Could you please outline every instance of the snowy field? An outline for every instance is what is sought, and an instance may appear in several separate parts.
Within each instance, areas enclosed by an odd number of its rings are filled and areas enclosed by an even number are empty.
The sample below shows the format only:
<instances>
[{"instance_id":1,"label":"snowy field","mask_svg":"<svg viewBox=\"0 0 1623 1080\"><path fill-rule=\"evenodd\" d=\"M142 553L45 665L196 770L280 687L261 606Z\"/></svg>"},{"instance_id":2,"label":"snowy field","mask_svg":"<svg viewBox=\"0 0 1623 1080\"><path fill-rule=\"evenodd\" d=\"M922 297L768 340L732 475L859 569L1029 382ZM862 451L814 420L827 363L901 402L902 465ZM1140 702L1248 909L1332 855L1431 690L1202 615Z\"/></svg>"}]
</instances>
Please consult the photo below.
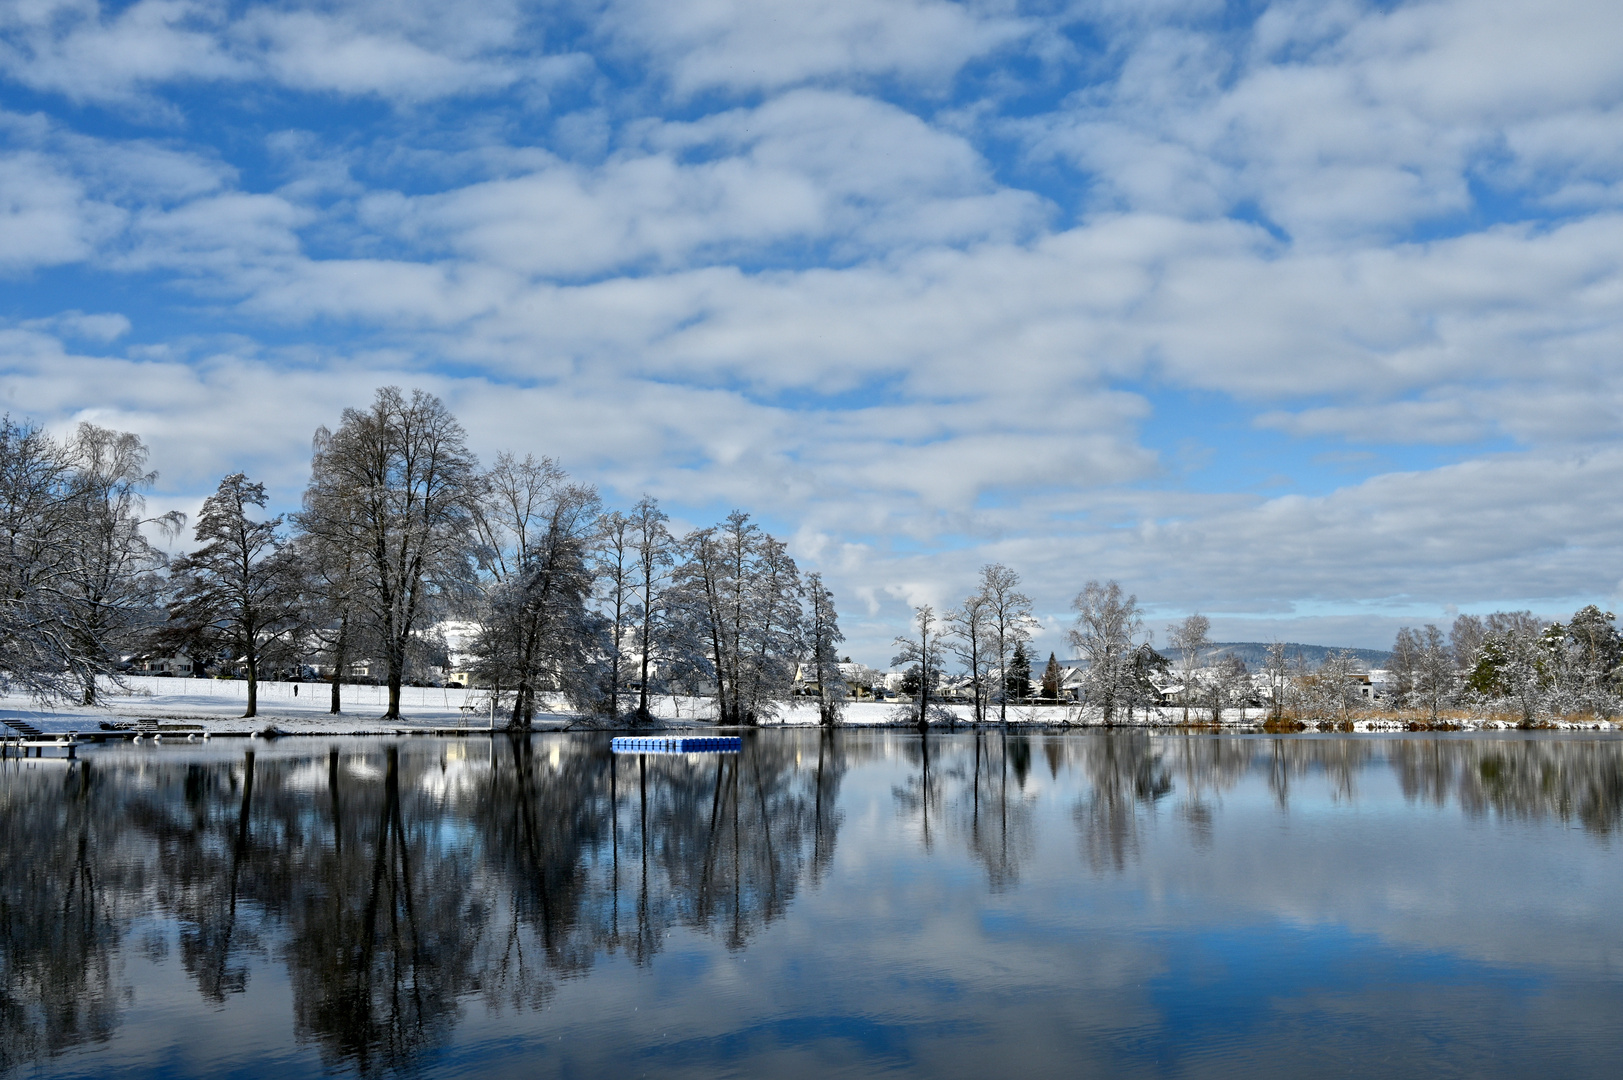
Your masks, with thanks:
<instances>
[{"instance_id":1,"label":"snowy field","mask_svg":"<svg viewBox=\"0 0 1623 1080\"><path fill-rule=\"evenodd\" d=\"M243 720L248 685L241 681L135 676L125 678L123 688L104 683L101 705L92 708L56 705L44 707L23 695L0 696L0 724L14 717L47 732L95 730L102 721L126 721L153 718L163 722L202 724L206 729L222 733L258 730L273 722L279 730L321 732L474 726L485 727L489 724L489 696L483 693L458 689L402 687L402 721L379 722L387 703L387 687L344 685L342 691L343 712L336 717L330 713L330 686L312 683L262 682L258 685L258 717Z\"/></svg>"},{"instance_id":2,"label":"snowy field","mask_svg":"<svg viewBox=\"0 0 1623 1080\"><path fill-rule=\"evenodd\" d=\"M122 687L107 685L99 707L43 706L23 695L0 695L0 724L15 719L47 733L94 732L103 721L124 722L154 719L164 724L198 725L215 734L248 734L270 725L287 734L398 733L419 730L489 730L492 706L487 691L446 688L402 687L401 720L381 720L388 696L386 687L346 685L342 688L342 713L330 714L330 686L318 683L260 682L257 718L245 719L246 683L238 681L137 676L125 679ZM662 695L653 704L664 727L684 727L713 723L713 704L710 700ZM844 722L851 727L908 724L907 708L893 703L854 702L847 705ZM1024 706L1008 710L1011 723L1057 727L1088 722L1075 706ZM568 710L560 699L543 703L551 710L536 716L537 728L602 726L602 717L586 717ZM815 726L818 720L816 705L796 703L768 726ZM1139 712L1134 721L1149 726L1172 725L1181 720L1181 710L1168 708L1149 718ZM1402 730L1399 721L1375 718L1356 722L1357 731ZM1224 724L1257 724L1263 715L1254 708L1242 717L1237 709L1224 714ZM951 707L962 723L971 721L968 705ZM1464 726L1485 728L1510 726L1496 721L1477 721ZM506 715L498 706L495 725L504 726ZM1611 724L1594 724L1594 728L1611 729ZM0 735L16 733L8 727Z\"/></svg>"},{"instance_id":3,"label":"snowy field","mask_svg":"<svg viewBox=\"0 0 1623 1080\"><path fill-rule=\"evenodd\" d=\"M102 721L121 722L155 719L163 723L198 725L218 734L247 734L273 724L280 732L320 734L366 732L389 733L428 729L489 730L492 706L487 691L446 688L402 687L401 720L381 721L388 695L385 686L343 685L341 715L330 714L330 686L318 683L260 682L257 718L242 718L246 703L245 681L131 676L119 687L105 683L100 705L90 708L55 704L44 707L23 695L0 695L0 724L14 718L47 733L96 730ZM666 726L679 727L713 722L713 702L703 699L662 695L653 702L654 712ZM906 723L896 703L853 702L847 706L845 722L853 727ZM602 721L569 711L561 699L544 702L551 711L536 716L538 727L595 726ZM1075 710L1058 707L1010 709L1010 720L1021 723L1062 724L1078 720ZM796 703L768 726L815 726L818 716L815 705ZM970 718L969 706L957 706L952 709L966 724ZM505 725L505 715L498 706L495 718L497 726Z\"/></svg>"}]
</instances>

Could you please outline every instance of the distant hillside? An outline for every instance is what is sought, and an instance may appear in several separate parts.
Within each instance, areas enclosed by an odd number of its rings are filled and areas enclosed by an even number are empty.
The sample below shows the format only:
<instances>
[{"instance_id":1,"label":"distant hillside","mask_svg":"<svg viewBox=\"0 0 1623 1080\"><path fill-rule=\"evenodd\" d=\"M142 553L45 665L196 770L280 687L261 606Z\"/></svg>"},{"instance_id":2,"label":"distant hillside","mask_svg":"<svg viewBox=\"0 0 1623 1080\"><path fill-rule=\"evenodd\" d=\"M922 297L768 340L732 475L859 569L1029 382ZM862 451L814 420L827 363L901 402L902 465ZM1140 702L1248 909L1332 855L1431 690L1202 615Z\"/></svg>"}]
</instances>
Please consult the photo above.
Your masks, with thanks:
<instances>
[{"instance_id":1,"label":"distant hillside","mask_svg":"<svg viewBox=\"0 0 1623 1080\"><path fill-rule=\"evenodd\" d=\"M1319 665L1329 653L1344 651L1350 652L1366 669L1385 668L1391 659L1390 651L1358 648L1286 643L1286 657L1293 662L1300 656L1302 664L1309 668ZM1270 642L1215 642L1202 653L1201 662L1204 666L1225 655L1238 655L1252 671L1259 670L1264 663ZM1083 666L1084 661L1073 659L1057 659L1060 665L1067 668ZM1033 658L1033 677L1039 677L1045 662L1039 658ZM1176 662L1176 651L1162 645L1157 651Z\"/></svg>"},{"instance_id":2,"label":"distant hillside","mask_svg":"<svg viewBox=\"0 0 1623 1080\"><path fill-rule=\"evenodd\" d=\"M1265 662L1269 642L1214 642L1209 650L1202 653L1202 664L1209 664L1212 660L1227 655L1238 655L1254 671ZM1293 660L1299 656L1306 667L1314 667L1321 663L1328 654L1343 651L1340 647L1290 643L1285 643L1286 655ZM1348 652L1369 668L1381 668L1386 666L1391 656L1390 651L1370 649L1348 648ZM1163 647L1159 651L1175 660L1175 651Z\"/></svg>"}]
</instances>

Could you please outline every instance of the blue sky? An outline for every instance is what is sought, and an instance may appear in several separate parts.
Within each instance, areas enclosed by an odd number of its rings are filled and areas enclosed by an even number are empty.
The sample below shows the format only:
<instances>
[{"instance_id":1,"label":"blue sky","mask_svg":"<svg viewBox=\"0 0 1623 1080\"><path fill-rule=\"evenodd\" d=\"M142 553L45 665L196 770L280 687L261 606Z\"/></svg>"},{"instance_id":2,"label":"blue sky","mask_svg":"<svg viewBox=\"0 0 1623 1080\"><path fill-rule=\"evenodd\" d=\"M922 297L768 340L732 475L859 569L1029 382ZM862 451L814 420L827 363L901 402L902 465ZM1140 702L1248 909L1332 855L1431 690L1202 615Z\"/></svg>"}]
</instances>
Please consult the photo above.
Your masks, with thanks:
<instances>
[{"instance_id":1,"label":"blue sky","mask_svg":"<svg viewBox=\"0 0 1623 1080\"><path fill-rule=\"evenodd\" d=\"M653 493L686 525L749 509L835 586L854 656L882 664L911 603L951 604L990 560L1021 572L1059 649L1070 597L1090 578L1117 577L1151 608L1151 625L1201 609L1222 636L1385 647L1397 626L1510 605L1557 616L1620 592L1623 368L1623 7L1579 0L1364 3L659 0L511 3L0 0L0 392L9 411L61 429L83 419L142 433L162 478L154 504L192 510L225 472L245 469L291 508L304 482L311 432L389 383L440 393L487 457L503 449L551 455L619 503Z\"/></svg>"}]
</instances>

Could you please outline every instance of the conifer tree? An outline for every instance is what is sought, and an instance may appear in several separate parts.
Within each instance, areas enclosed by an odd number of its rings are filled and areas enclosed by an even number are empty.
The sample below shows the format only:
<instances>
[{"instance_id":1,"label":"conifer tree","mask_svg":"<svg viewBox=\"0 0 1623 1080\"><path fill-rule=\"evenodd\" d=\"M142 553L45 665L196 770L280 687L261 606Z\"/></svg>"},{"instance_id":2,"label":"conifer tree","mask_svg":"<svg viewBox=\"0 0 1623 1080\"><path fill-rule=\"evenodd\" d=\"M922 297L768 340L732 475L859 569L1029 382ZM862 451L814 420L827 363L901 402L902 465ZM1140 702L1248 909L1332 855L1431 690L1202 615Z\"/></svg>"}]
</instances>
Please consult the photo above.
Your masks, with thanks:
<instances>
[{"instance_id":1,"label":"conifer tree","mask_svg":"<svg viewBox=\"0 0 1623 1080\"><path fill-rule=\"evenodd\" d=\"M1016 642L1013 654L1004 677L1003 696L1004 701L1011 699L1017 702L1024 702L1030 695L1031 671L1030 659L1023 640Z\"/></svg>"},{"instance_id":2,"label":"conifer tree","mask_svg":"<svg viewBox=\"0 0 1623 1080\"><path fill-rule=\"evenodd\" d=\"M223 478L214 494L204 501L193 536L203 546L172 563L174 594L164 640L193 651L222 648L230 664L241 664L247 680L246 718L257 715L257 691L266 661L273 661L302 627L301 578L281 531L282 516L256 521L249 517L250 508L264 509L267 500L263 483L249 481L241 472Z\"/></svg>"}]
</instances>

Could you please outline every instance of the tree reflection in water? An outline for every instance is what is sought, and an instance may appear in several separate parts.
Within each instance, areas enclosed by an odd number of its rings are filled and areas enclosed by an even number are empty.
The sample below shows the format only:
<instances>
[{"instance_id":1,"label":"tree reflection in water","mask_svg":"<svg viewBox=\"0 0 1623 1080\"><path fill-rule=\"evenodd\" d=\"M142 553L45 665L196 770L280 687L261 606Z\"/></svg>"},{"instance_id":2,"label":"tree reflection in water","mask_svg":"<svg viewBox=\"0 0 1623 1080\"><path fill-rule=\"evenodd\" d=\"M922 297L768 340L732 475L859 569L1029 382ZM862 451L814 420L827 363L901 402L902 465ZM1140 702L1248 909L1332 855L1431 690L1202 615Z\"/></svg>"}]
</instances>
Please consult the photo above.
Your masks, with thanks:
<instances>
[{"instance_id":1,"label":"tree reflection in water","mask_svg":"<svg viewBox=\"0 0 1623 1080\"><path fill-rule=\"evenodd\" d=\"M106 847L118 834L114 808L98 796L100 774L84 762L58 770L7 763L0 789L0 813L5 841L0 848L0 1072L83 1043L104 1041L115 1028L121 988L117 983L115 953L144 884L138 867Z\"/></svg>"},{"instance_id":2,"label":"tree reflection in water","mask_svg":"<svg viewBox=\"0 0 1623 1080\"><path fill-rule=\"evenodd\" d=\"M851 769L871 767L887 780L896 810L927 858L968 855L994 893L1018 889L1044 821L1069 822L1084 865L1096 873L1122 873L1141 853L1152 817L1168 806L1196 844L1208 843L1226 794L1245 782L1267 790L1285 814L1304 787L1355 803L1369 771L1388 767L1410 802L1457 806L1465 815L1575 822L1599 836L1623 826L1623 742L1528 738L1250 738L1133 732L1057 736L994 729L924 737L891 732L752 732L739 755L641 756L611 754L607 735L321 745L306 754L290 743L267 750L91 754L77 763L3 762L0 779L0 1072L112 1037L129 994L121 951L149 926L166 922L178 961L203 1001L222 1002L242 993L265 964L286 969L296 1033L319 1047L327 1065L371 1074L419 1064L451 1038L466 1006L533 1011L607 955L652 964L676 929L709 936L740 950L832 872L843 818L842 788Z\"/></svg>"}]
</instances>

